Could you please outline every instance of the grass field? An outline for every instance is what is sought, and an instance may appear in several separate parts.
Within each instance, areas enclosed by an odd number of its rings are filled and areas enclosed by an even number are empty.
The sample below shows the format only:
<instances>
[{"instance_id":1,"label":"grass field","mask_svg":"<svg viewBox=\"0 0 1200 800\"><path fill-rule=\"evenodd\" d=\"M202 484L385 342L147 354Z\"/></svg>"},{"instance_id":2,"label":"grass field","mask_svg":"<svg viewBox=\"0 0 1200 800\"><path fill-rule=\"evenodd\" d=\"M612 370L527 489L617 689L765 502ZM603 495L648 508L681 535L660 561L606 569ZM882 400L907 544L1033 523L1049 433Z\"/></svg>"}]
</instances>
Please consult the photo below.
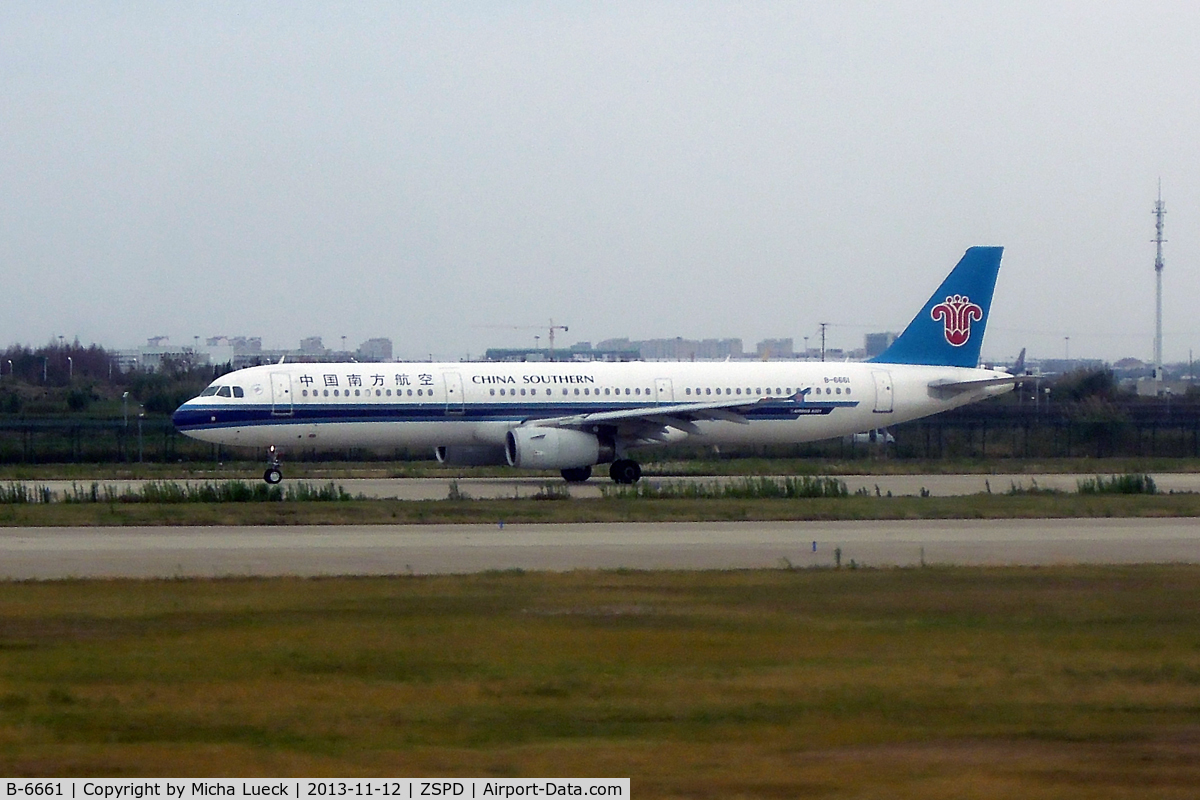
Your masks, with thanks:
<instances>
[{"instance_id":1,"label":"grass field","mask_svg":"<svg viewBox=\"0 0 1200 800\"><path fill-rule=\"evenodd\" d=\"M29 526L215 525L280 525L478 523L553 523L776 520L966 519L1144 517L1200 517L1200 494L1152 495L994 495L947 497L748 498L649 498L392 501L388 500L356 500L335 502L41 503L0 504L0 527Z\"/></svg>"},{"instance_id":2,"label":"grass field","mask_svg":"<svg viewBox=\"0 0 1200 800\"><path fill-rule=\"evenodd\" d=\"M650 460L642 464L646 477L700 476L819 475L1001 474L1101 473L1110 474L1152 472L1192 473L1200 471L1200 458L1142 458L972 459L937 459L931 460L876 458L833 459L817 458L709 458ZM57 463L0 465L0 481L157 479L162 480L210 479L215 480L259 480L265 467L264 460L246 461L121 464ZM447 466L430 461L381 461L321 462L285 461L284 468L288 478L320 481L359 478L539 477L559 481L558 471L516 470L505 466L483 467ZM605 474L600 466L595 474Z\"/></svg>"},{"instance_id":3,"label":"grass field","mask_svg":"<svg viewBox=\"0 0 1200 800\"><path fill-rule=\"evenodd\" d=\"M827 570L672 573L587 572L372 579L0 583L0 772L10 775L303 775L629 776L635 798L834 797L968 798L1195 797L1200 793L1200 566Z\"/></svg>"}]
</instances>

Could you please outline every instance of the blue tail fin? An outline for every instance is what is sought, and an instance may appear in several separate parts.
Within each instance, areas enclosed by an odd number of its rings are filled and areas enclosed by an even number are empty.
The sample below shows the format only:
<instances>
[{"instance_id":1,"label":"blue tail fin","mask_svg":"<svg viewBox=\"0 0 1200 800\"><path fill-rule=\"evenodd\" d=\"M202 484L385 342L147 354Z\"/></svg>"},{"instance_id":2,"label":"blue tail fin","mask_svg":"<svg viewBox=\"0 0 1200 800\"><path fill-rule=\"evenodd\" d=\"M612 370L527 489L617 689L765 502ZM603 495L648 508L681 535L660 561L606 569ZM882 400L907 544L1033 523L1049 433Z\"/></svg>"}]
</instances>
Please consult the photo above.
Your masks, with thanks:
<instances>
[{"instance_id":1,"label":"blue tail fin","mask_svg":"<svg viewBox=\"0 0 1200 800\"><path fill-rule=\"evenodd\" d=\"M1003 247L973 247L968 249L963 257L922 309L889 348L872 360L879 363L934 365L939 366L977 367L983 338L1002 253Z\"/></svg>"}]
</instances>

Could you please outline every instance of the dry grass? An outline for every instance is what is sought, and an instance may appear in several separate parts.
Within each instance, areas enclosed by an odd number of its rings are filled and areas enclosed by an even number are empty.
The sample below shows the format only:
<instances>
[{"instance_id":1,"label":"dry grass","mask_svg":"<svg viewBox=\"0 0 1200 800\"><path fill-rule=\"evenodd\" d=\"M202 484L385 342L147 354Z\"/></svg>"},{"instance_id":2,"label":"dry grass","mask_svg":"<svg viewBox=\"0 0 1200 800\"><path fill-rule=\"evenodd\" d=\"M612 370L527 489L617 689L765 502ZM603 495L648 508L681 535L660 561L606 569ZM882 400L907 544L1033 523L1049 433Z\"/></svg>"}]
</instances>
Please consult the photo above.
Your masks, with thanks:
<instances>
[{"instance_id":1,"label":"dry grass","mask_svg":"<svg viewBox=\"0 0 1200 800\"><path fill-rule=\"evenodd\" d=\"M1102 568L520 574L378 579L0 583L0 771L12 775L630 775L637 797L1135 797L1195 797L1200 784L1200 567L1141 566Z\"/></svg>"}]
</instances>

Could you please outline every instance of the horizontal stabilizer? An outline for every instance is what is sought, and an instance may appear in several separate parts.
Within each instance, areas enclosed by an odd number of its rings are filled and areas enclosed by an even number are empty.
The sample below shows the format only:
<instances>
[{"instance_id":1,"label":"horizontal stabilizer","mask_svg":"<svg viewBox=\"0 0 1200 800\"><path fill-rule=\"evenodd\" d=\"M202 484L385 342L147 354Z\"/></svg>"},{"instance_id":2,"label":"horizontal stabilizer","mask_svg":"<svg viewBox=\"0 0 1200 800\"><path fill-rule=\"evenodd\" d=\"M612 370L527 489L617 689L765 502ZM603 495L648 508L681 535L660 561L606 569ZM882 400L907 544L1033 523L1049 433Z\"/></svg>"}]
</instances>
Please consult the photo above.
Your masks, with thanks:
<instances>
[{"instance_id":1,"label":"horizontal stabilizer","mask_svg":"<svg viewBox=\"0 0 1200 800\"><path fill-rule=\"evenodd\" d=\"M942 397L947 397L975 390L988 388L993 386L1014 385L1022 381L1023 376L1011 375L1011 376L978 380L947 382L931 382L928 387Z\"/></svg>"}]
</instances>

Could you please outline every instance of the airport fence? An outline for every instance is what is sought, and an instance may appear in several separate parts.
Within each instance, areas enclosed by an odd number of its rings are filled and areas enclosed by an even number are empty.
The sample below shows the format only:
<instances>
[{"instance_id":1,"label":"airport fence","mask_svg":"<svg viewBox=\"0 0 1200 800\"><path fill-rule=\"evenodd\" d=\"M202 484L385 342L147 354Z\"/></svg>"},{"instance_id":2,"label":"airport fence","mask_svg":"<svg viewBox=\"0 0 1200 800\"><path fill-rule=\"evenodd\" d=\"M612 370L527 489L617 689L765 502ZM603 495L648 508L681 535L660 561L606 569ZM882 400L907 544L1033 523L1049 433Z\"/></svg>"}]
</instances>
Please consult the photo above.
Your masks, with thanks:
<instances>
[{"instance_id":1,"label":"airport fence","mask_svg":"<svg viewBox=\"0 0 1200 800\"><path fill-rule=\"evenodd\" d=\"M179 433L169 419L163 418L123 419L91 419L76 417L22 418L0 418L0 464L111 463L217 463L229 460L262 460L263 454L259 448L232 448L198 441ZM288 461L407 461L432 459L432 451L411 451L404 448L379 452L356 448L336 451L321 451L310 448L300 448L287 452Z\"/></svg>"},{"instance_id":2,"label":"airport fence","mask_svg":"<svg viewBox=\"0 0 1200 800\"><path fill-rule=\"evenodd\" d=\"M862 441L858 436L797 445L754 446L714 448L683 445L641 451L646 463L695 458L812 458L845 460L894 459L929 460L954 459L1162 457L1167 458L1200 458L1200 404L1182 401L1124 401L1045 404L981 403L887 429L895 440ZM168 417L90 418L79 415L48 417L0 415L0 464L91 463L192 463L260 459L263 455L254 448L231 448L197 441L178 433ZM399 449L379 451L358 448L332 451L301 448L287 453L288 461L311 462L344 461L428 461L433 454L426 450Z\"/></svg>"}]
</instances>

